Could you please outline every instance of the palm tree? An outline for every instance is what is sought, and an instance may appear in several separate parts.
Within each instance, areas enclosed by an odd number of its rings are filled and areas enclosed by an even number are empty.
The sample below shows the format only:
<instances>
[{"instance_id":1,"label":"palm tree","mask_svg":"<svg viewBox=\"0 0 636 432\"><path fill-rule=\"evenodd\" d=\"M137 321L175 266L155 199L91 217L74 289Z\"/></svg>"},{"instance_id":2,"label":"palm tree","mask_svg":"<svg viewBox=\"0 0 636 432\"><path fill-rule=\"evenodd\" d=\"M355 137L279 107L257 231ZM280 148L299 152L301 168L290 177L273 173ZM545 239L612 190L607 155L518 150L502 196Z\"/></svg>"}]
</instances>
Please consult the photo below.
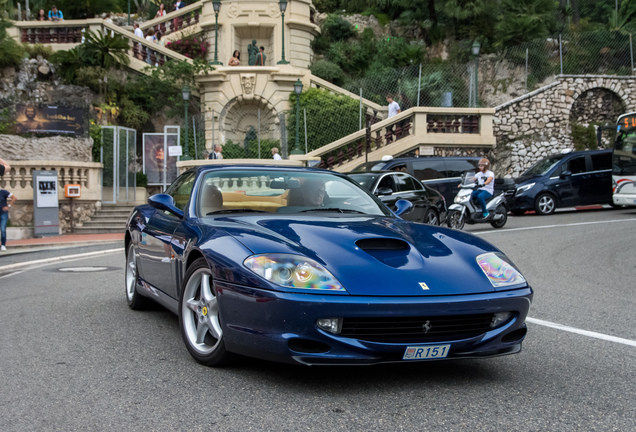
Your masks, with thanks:
<instances>
[{"instance_id":1,"label":"palm tree","mask_svg":"<svg viewBox=\"0 0 636 432\"><path fill-rule=\"evenodd\" d=\"M106 32L106 34L96 33L90 31L85 34L85 41L82 47L82 54L85 59L94 65L108 69L122 65L128 65L130 61L128 53L130 49L128 40L118 34L111 36L110 32Z\"/></svg>"}]
</instances>

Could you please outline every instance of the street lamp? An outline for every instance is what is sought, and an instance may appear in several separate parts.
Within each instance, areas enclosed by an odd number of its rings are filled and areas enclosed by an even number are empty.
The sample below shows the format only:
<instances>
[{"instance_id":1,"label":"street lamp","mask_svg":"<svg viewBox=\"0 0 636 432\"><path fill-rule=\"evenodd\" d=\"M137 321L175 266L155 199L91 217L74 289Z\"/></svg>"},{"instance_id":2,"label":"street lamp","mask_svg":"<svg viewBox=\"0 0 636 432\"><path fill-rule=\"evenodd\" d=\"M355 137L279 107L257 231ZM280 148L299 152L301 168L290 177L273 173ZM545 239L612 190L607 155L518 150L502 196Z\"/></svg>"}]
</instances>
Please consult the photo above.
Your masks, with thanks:
<instances>
[{"instance_id":1,"label":"street lamp","mask_svg":"<svg viewBox=\"0 0 636 432\"><path fill-rule=\"evenodd\" d=\"M475 65L474 64L475 72L474 91L475 93L473 101L474 101L474 107L479 107L478 96L478 70L479 60L480 44L476 39L472 46L472 53L474 57L474 61Z\"/></svg>"},{"instance_id":2,"label":"street lamp","mask_svg":"<svg viewBox=\"0 0 636 432\"><path fill-rule=\"evenodd\" d=\"M284 32L284 14L286 10L287 6L288 0L279 0L279 8L281 13L282 19L282 51L281 60L276 64L289 64L289 62L285 60L285 53ZM301 85L301 91L302 89L302 83Z\"/></svg>"},{"instance_id":3,"label":"street lamp","mask_svg":"<svg viewBox=\"0 0 636 432\"><path fill-rule=\"evenodd\" d=\"M131 24L130 15L130 0L128 0L128 26L132 25Z\"/></svg>"},{"instance_id":4,"label":"street lamp","mask_svg":"<svg viewBox=\"0 0 636 432\"><path fill-rule=\"evenodd\" d=\"M300 96L302 92L303 87L303 83L298 78L294 85L294 91L296 95L296 130L295 145L294 150L290 153L293 155L302 155L303 153L300 148L299 143L299 125L300 121L299 112L299 108Z\"/></svg>"},{"instance_id":5,"label":"street lamp","mask_svg":"<svg viewBox=\"0 0 636 432\"><path fill-rule=\"evenodd\" d=\"M221 0L213 0L212 2L215 15L215 48L214 61L210 62L211 65L222 65L223 63L218 60L218 15L220 11L221 5Z\"/></svg>"},{"instance_id":6,"label":"street lamp","mask_svg":"<svg viewBox=\"0 0 636 432\"><path fill-rule=\"evenodd\" d=\"M190 94L190 88L186 83L182 90L182 95L184 103L185 109L185 142L184 151L181 160L192 160L189 154L188 135L188 109Z\"/></svg>"}]
</instances>

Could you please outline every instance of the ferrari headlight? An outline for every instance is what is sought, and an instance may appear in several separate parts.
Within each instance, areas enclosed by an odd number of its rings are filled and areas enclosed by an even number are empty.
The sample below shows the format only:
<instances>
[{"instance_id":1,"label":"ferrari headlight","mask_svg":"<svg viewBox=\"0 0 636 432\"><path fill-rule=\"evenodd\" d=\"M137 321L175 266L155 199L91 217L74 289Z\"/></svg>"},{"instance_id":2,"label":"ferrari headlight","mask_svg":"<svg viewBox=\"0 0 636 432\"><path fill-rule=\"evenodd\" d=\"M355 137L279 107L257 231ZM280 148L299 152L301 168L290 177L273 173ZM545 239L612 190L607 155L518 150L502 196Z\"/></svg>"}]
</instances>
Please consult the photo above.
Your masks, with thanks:
<instances>
[{"instance_id":1,"label":"ferrari headlight","mask_svg":"<svg viewBox=\"0 0 636 432\"><path fill-rule=\"evenodd\" d=\"M495 288L500 287L504 287L523 284L527 283L524 277L504 254L500 253L487 253L477 256L476 260L478 264L491 283Z\"/></svg>"},{"instance_id":2,"label":"ferrari headlight","mask_svg":"<svg viewBox=\"0 0 636 432\"><path fill-rule=\"evenodd\" d=\"M531 183L521 186L517 187L516 190L515 194L518 195L522 194L522 193L527 191L531 189L535 184L536 183Z\"/></svg>"},{"instance_id":3,"label":"ferrari headlight","mask_svg":"<svg viewBox=\"0 0 636 432\"><path fill-rule=\"evenodd\" d=\"M334 276L321 265L315 261L303 256L287 254L262 254L249 257L244 261L244 265L252 271L263 278L275 284L285 287L291 288L346 292L345 288L338 282Z\"/></svg>"}]
</instances>

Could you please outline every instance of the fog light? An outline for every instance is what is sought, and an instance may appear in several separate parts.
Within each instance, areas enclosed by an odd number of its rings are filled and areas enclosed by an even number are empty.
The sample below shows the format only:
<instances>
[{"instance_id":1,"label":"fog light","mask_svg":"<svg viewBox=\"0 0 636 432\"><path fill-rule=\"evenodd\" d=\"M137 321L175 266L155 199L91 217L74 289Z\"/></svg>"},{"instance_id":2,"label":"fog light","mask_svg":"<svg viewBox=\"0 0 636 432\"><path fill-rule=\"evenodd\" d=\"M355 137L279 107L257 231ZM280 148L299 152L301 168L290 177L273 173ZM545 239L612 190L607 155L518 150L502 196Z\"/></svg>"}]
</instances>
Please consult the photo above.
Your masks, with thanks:
<instances>
[{"instance_id":1,"label":"fog light","mask_svg":"<svg viewBox=\"0 0 636 432\"><path fill-rule=\"evenodd\" d=\"M498 312L500 313L495 313L492 319L490 326L493 328L497 327L502 324L508 321L510 318L512 314L509 312Z\"/></svg>"},{"instance_id":2,"label":"fog light","mask_svg":"<svg viewBox=\"0 0 636 432\"><path fill-rule=\"evenodd\" d=\"M325 318L317 320L318 327L324 330L334 334L340 334L342 327L342 318Z\"/></svg>"}]
</instances>

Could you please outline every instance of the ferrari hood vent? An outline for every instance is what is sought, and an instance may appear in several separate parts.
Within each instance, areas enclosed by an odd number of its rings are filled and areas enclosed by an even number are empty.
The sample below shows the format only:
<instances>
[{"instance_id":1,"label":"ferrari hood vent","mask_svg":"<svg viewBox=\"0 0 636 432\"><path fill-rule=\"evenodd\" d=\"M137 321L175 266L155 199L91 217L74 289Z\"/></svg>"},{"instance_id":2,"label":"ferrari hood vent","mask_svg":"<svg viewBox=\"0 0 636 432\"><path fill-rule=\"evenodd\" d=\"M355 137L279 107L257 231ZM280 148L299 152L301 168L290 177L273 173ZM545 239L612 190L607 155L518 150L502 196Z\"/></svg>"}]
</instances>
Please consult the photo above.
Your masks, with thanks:
<instances>
[{"instance_id":1,"label":"ferrari hood vent","mask_svg":"<svg viewBox=\"0 0 636 432\"><path fill-rule=\"evenodd\" d=\"M356 244L359 248L366 252L379 251L388 251L393 250L397 251L408 250L410 246L405 242L399 239L383 238L374 238L372 239L362 239L357 241Z\"/></svg>"}]
</instances>

